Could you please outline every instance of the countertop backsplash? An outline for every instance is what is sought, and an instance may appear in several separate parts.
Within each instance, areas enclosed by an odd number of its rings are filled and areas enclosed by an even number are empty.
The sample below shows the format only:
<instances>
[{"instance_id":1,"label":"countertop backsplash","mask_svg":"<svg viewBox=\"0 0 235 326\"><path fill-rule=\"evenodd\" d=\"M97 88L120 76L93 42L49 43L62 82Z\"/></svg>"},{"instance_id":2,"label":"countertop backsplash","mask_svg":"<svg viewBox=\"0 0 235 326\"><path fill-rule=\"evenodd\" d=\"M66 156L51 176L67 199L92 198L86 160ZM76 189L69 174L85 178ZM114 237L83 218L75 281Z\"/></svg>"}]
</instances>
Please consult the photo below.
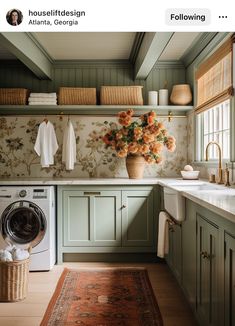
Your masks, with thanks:
<instances>
[{"instance_id":1,"label":"countertop backsplash","mask_svg":"<svg viewBox=\"0 0 235 326\"><path fill-rule=\"evenodd\" d=\"M55 164L47 168L41 168L40 160L34 150L34 144L36 139L38 127L43 120L45 116L21 117L0 117L0 176L23 177L94 177L98 178L115 177L126 177L125 159L120 159L115 156L115 152L110 149L106 149L101 139L101 137L109 126L109 122L117 122L116 117L94 117L76 116L74 115L70 117L75 131L77 142L77 162L73 171L66 171L62 159L62 147L63 131L67 122L68 116L63 116L62 120L57 116L47 116L47 119L51 121L54 125L59 147L55 157ZM159 118L158 120L164 123L169 133L175 137L177 147L175 153L164 152L164 159L162 164L146 165L144 177L174 177L179 175L182 168L187 162L187 119L183 118L177 118L168 123L167 119Z\"/></svg>"}]
</instances>

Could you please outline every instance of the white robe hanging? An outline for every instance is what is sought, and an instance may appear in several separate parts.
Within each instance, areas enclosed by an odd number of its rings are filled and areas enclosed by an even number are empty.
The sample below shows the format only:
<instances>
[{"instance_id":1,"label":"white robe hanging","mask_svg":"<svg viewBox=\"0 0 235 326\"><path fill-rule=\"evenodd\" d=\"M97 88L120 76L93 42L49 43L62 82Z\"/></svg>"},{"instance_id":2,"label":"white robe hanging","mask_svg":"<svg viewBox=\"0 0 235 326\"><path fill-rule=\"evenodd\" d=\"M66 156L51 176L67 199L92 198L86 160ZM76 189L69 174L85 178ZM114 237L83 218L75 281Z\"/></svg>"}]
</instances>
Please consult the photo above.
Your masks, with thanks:
<instances>
[{"instance_id":1,"label":"white robe hanging","mask_svg":"<svg viewBox=\"0 0 235 326\"><path fill-rule=\"evenodd\" d=\"M68 120L68 122L64 132L63 141L62 158L62 162L66 163L65 164L66 170L73 170L74 168L74 163L76 163L76 140L75 133L73 127L73 126L70 120Z\"/></svg>"},{"instance_id":2,"label":"white robe hanging","mask_svg":"<svg viewBox=\"0 0 235 326\"><path fill-rule=\"evenodd\" d=\"M44 121L40 124L34 148L36 152L41 158L41 166L44 167L50 167L48 166L54 164L54 156L58 148L58 145L54 128L53 124L49 121L47 123Z\"/></svg>"}]
</instances>

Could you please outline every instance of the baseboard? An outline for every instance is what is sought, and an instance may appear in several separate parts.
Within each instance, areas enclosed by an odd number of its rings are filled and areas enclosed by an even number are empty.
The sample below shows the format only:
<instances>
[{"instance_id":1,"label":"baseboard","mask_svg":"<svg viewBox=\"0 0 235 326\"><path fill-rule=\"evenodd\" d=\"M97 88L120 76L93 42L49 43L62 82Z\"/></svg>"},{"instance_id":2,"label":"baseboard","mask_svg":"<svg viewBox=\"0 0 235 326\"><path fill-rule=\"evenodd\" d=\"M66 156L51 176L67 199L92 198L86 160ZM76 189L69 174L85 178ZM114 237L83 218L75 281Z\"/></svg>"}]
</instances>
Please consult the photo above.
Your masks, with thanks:
<instances>
[{"instance_id":1,"label":"baseboard","mask_svg":"<svg viewBox=\"0 0 235 326\"><path fill-rule=\"evenodd\" d=\"M157 257L158 256L154 253L67 253L63 254L63 261L66 262L147 262L152 263L159 262L163 262L163 260Z\"/></svg>"}]
</instances>

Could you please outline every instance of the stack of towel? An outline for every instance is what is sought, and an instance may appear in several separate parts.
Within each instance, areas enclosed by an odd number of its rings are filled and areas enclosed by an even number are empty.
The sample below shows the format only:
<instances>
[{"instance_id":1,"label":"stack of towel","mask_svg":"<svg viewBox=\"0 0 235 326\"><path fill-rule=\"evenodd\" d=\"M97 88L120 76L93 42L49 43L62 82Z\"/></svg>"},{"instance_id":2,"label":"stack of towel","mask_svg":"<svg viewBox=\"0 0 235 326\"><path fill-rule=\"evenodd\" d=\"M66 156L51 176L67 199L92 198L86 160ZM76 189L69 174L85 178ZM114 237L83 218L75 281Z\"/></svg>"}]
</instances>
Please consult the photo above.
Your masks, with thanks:
<instances>
[{"instance_id":1,"label":"stack of towel","mask_svg":"<svg viewBox=\"0 0 235 326\"><path fill-rule=\"evenodd\" d=\"M57 97L56 93L30 93L30 96L28 100L30 106L31 105L57 105Z\"/></svg>"},{"instance_id":2,"label":"stack of towel","mask_svg":"<svg viewBox=\"0 0 235 326\"><path fill-rule=\"evenodd\" d=\"M14 246L9 246L5 249L0 250L0 261L4 262L24 260L28 258L29 258L29 252L26 250L18 248L13 245Z\"/></svg>"}]
</instances>

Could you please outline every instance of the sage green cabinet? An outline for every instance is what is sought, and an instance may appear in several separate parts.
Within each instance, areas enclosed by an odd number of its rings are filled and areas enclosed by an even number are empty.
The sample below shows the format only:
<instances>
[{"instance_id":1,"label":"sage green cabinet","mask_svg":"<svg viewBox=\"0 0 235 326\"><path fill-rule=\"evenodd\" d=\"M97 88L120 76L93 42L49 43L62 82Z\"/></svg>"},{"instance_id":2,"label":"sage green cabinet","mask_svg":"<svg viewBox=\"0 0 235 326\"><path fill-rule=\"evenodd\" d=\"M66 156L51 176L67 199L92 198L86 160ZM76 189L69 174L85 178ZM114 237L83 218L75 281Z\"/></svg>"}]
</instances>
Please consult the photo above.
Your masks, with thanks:
<instances>
[{"instance_id":1,"label":"sage green cabinet","mask_svg":"<svg viewBox=\"0 0 235 326\"><path fill-rule=\"evenodd\" d=\"M195 207L191 201L186 200L185 213L186 214L185 219L182 223L182 287L191 306L196 310L196 211Z\"/></svg>"},{"instance_id":2,"label":"sage green cabinet","mask_svg":"<svg viewBox=\"0 0 235 326\"><path fill-rule=\"evenodd\" d=\"M119 191L90 191L64 190L63 193L63 227L64 231L63 236L63 244L66 246L118 246L121 242L121 213L120 209L121 205L121 196Z\"/></svg>"},{"instance_id":3,"label":"sage green cabinet","mask_svg":"<svg viewBox=\"0 0 235 326\"><path fill-rule=\"evenodd\" d=\"M217 226L209 222L208 220L197 214L197 306L197 310L198 316L200 320L203 325L219 325L219 316L220 308L218 305L219 300L218 295L218 267L219 259L218 261L219 245L219 231Z\"/></svg>"},{"instance_id":4,"label":"sage green cabinet","mask_svg":"<svg viewBox=\"0 0 235 326\"><path fill-rule=\"evenodd\" d=\"M58 186L58 246L57 250L58 264L63 262L63 253L156 253L157 229L156 217L158 216L159 206L160 201L153 186L134 186L136 187L124 186Z\"/></svg>"},{"instance_id":5,"label":"sage green cabinet","mask_svg":"<svg viewBox=\"0 0 235 326\"><path fill-rule=\"evenodd\" d=\"M141 191L130 190L128 191L122 191L122 245L127 247L152 246L153 242L154 211L153 198L153 193L151 190Z\"/></svg>"},{"instance_id":6,"label":"sage green cabinet","mask_svg":"<svg viewBox=\"0 0 235 326\"><path fill-rule=\"evenodd\" d=\"M167 256L166 257L167 262L172 271L179 282L181 282L182 272L182 242L181 233L182 235L181 229L181 225L179 224L171 224L173 225L168 225L169 237L169 251Z\"/></svg>"},{"instance_id":7,"label":"sage green cabinet","mask_svg":"<svg viewBox=\"0 0 235 326\"><path fill-rule=\"evenodd\" d=\"M225 232L225 286L225 292L224 290L225 296L225 326L234 326L235 324L235 234L233 235L228 234L230 233Z\"/></svg>"}]
</instances>

